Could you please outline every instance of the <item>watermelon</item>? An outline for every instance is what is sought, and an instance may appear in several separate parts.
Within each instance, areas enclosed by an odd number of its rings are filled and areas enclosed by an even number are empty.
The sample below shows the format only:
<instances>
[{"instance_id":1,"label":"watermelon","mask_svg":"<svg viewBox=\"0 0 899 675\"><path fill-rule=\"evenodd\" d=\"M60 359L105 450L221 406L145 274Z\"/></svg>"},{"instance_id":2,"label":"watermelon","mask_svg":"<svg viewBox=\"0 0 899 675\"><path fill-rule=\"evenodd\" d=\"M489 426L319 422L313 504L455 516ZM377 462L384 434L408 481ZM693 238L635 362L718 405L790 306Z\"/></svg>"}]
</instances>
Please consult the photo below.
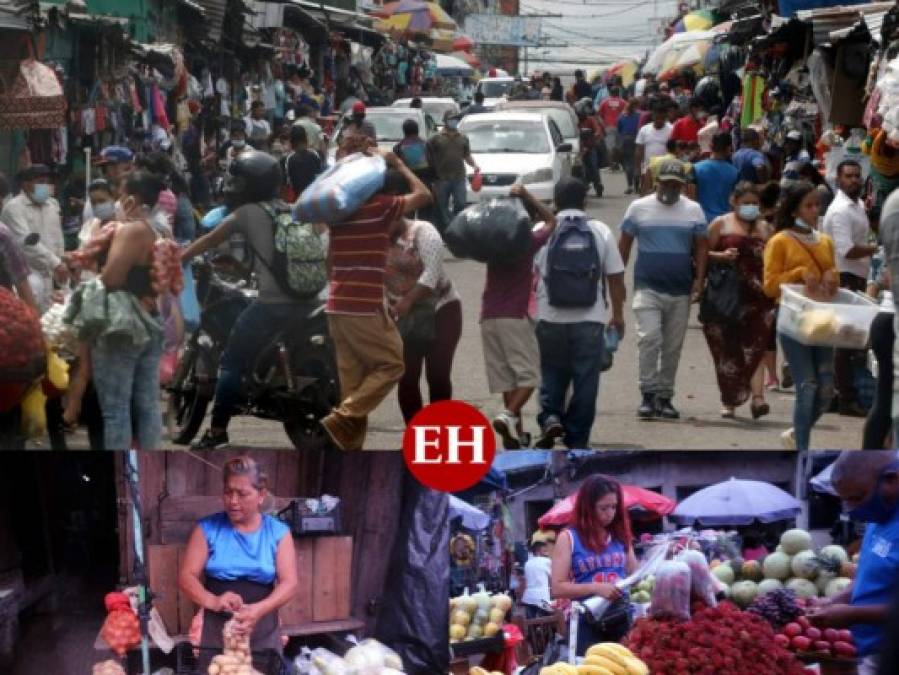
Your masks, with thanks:
<instances>
[{"instance_id":1,"label":"watermelon","mask_svg":"<svg viewBox=\"0 0 899 675\"><path fill-rule=\"evenodd\" d=\"M785 531L781 537L780 542L784 552L790 555L794 555L802 551L812 549L812 542L811 535L805 530L795 528Z\"/></svg>"},{"instance_id":2,"label":"watermelon","mask_svg":"<svg viewBox=\"0 0 899 675\"><path fill-rule=\"evenodd\" d=\"M763 562L764 577L771 579L777 579L783 581L787 580L791 574L791 557L785 553L777 552L767 555Z\"/></svg>"}]
</instances>

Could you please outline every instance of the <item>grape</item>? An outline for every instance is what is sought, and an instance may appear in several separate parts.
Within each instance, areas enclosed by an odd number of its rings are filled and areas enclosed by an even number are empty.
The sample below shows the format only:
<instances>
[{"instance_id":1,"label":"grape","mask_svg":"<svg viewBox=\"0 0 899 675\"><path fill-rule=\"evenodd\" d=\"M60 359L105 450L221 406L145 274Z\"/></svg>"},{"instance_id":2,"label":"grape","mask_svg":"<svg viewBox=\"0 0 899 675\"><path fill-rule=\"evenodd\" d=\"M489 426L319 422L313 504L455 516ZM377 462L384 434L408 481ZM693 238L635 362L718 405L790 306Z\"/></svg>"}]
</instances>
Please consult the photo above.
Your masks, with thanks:
<instances>
[{"instance_id":1,"label":"grape","mask_svg":"<svg viewBox=\"0 0 899 675\"><path fill-rule=\"evenodd\" d=\"M804 613L798 605L795 593L788 589L778 589L757 597L746 610L763 618L777 630Z\"/></svg>"}]
</instances>

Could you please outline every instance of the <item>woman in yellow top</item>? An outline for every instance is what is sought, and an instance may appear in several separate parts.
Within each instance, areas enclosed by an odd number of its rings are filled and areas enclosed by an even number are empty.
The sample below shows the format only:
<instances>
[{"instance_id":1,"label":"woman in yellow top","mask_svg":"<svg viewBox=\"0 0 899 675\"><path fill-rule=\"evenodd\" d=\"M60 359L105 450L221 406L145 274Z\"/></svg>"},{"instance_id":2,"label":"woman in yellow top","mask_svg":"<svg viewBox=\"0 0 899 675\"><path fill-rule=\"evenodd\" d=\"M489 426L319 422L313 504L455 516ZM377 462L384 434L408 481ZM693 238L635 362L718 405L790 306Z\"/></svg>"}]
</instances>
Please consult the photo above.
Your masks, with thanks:
<instances>
[{"instance_id":1,"label":"woman in yellow top","mask_svg":"<svg viewBox=\"0 0 899 675\"><path fill-rule=\"evenodd\" d=\"M804 180L784 188L775 218L775 234L767 243L764 254L764 290L767 296L780 302L781 284L805 284L806 295L820 299L833 297L839 285L832 239L826 235L819 233L816 228L819 212L819 195L814 185ZM833 362L834 354L833 348L804 345L793 338L778 331L778 338L795 380L796 391L793 420L794 426L782 434L783 445L789 449L808 450L812 426L829 407L834 388Z\"/></svg>"}]
</instances>

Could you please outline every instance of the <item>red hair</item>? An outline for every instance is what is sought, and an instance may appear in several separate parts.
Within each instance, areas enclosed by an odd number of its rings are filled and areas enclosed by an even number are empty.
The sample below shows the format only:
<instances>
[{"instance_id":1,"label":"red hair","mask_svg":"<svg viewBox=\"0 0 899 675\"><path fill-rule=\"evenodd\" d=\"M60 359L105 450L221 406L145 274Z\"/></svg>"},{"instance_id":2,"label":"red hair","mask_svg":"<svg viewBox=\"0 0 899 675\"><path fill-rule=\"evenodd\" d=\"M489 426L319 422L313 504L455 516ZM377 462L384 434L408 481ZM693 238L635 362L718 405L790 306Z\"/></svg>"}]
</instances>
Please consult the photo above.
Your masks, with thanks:
<instances>
[{"instance_id":1,"label":"red hair","mask_svg":"<svg viewBox=\"0 0 899 675\"><path fill-rule=\"evenodd\" d=\"M625 507L620 482L610 477L598 473L587 478L578 491L574 511L574 526L581 540L588 549L598 553L605 549L607 543L603 535L608 534L629 549L632 543L632 534L629 516ZM612 492L617 495L618 503L613 521L606 528L601 524L596 508L597 503L604 497Z\"/></svg>"}]
</instances>

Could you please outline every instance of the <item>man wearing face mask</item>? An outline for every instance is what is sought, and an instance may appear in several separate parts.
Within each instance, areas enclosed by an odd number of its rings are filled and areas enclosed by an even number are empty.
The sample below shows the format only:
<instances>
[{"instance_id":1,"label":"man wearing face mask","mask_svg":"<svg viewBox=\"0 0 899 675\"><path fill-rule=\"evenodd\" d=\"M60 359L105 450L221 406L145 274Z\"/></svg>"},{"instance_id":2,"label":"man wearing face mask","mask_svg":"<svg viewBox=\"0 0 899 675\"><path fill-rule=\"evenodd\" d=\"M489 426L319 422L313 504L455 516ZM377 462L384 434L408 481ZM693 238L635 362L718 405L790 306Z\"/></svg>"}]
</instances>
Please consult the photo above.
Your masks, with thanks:
<instances>
[{"instance_id":1,"label":"man wearing face mask","mask_svg":"<svg viewBox=\"0 0 899 675\"><path fill-rule=\"evenodd\" d=\"M222 148L223 156L223 169L227 172L237 156L248 149L246 127L243 121L238 120L231 123L229 142Z\"/></svg>"},{"instance_id":2,"label":"man wearing face mask","mask_svg":"<svg viewBox=\"0 0 899 675\"><path fill-rule=\"evenodd\" d=\"M899 455L892 451L843 451L833 468L831 480L853 520L866 523L857 572L853 583L843 592L831 598L822 600L807 614L810 622L822 627L849 628L852 632L859 659L858 675L875 675L878 671L878 656L883 646L883 630L889 614L889 604L899 586Z\"/></svg>"},{"instance_id":3,"label":"man wearing face mask","mask_svg":"<svg viewBox=\"0 0 899 675\"><path fill-rule=\"evenodd\" d=\"M104 147L101 151L99 158L95 161L95 165L102 171L102 175L108 183L113 198L117 197L122 178L134 170L134 154L128 147L114 145ZM92 201L90 197L84 205L82 213L82 223L88 223L98 216L94 213Z\"/></svg>"},{"instance_id":4,"label":"man wearing face mask","mask_svg":"<svg viewBox=\"0 0 899 675\"><path fill-rule=\"evenodd\" d=\"M448 111L445 118L445 125L441 132L427 141L427 152L429 164L433 167L436 179L434 190L436 205L441 217L440 227L444 229L448 226L454 216L465 208L467 196L467 189L465 163L477 171L479 170L471 154L468 137L458 131L459 118ZM452 208L449 207L452 199Z\"/></svg>"},{"instance_id":5,"label":"man wearing face mask","mask_svg":"<svg viewBox=\"0 0 899 675\"><path fill-rule=\"evenodd\" d=\"M46 165L35 164L18 175L21 193L9 201L0 214L0 221L6 224L19 244L23 247L31 272L30 281L38 303L42 311L47 310L54 283L61 284L69 279L68 269L63 261L64 243L59 203L53 198L53 187L50 179L51 173Z\"/></svg>"},{"instance_id":6,"label":"man wearing face mask","mask_svg":"<svg viewBox=\"0 0 899 675\"><path fill-rule=\"evenodd\" d=\"M689 113L675 122L672 128L671 134L671 138L687 143L698 142L698 135L705 123L707 116L702 100L698 98L692 98L689 104Z\"/></svg>"},{"instance_id":7,"label":"man wearing face mask","mask_svg":"<svg viewBox=\"0 0 899 675\"><path fill-rule=\"evenodd\" d=\"M631 203L622 221L619 248L626 267L634 240L639 240L639 253L635 268L635 292L633 306L636 318L639 356L639 377L642 401L636 414L643 419L654 418L677 419L681 415L672 405L677 370L688 323L691 299L698 299L705 277L707 242L707 227L702 209L697 203L682 195L687 182L687 173L682 163L671 159L660 167L656 192Z\"/></svg>"}]
</instances>

